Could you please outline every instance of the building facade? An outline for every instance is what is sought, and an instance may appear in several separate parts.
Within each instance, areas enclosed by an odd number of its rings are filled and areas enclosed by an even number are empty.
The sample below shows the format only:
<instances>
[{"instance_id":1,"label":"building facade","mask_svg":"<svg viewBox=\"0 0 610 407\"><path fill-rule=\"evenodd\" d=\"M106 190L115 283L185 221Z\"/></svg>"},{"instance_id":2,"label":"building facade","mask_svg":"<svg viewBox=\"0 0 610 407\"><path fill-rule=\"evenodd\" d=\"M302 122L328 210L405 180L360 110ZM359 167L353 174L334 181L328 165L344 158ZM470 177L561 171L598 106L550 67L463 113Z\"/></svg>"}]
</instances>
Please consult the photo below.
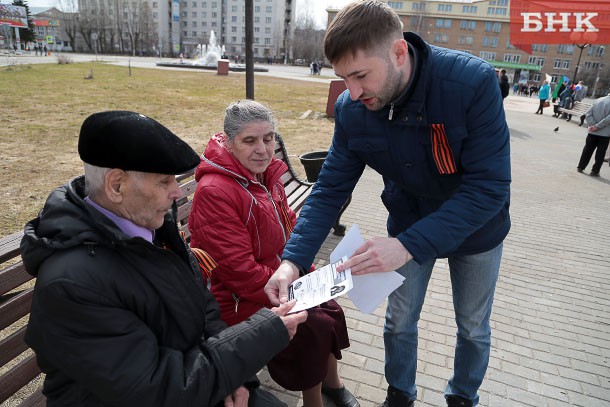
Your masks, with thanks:
<instances>
[{"instance_id":1,"label":"building facade","mask_svg":"<svg viewBox=\"0 0 610 407\"><path fill-rule=\"evenodd\" d=\"M574 44L533 44L531 55L514 47L510 42L510 0L458 0L454 1L426 0L394 0L385 2L399 14L405 30L415 32L431 44L463 51L484 59L498 69L506 69L511 82L539 86L549 74L552 83L557 83L560 78L567 77L572 81L576 75L576 81L583 80L590 96L595 89L596 96L608 94L610 69L606 45ZM329 23L339 10L327 9Z\"/></svg>"},{"instance_id":2,"label":"building facade","mask_svg":"<svg viewBox=\"0 0 610 407\"><path fill-rule=\"evenodd\" d=\"M243 0L151 0L152 18L158 28L159 49L164 53L183 52L185 56L192 57L198 53L198 45L209 45L212 38L216 39L217 45L224 48L226 56L232 59L240 59L245 56L245 34L246 30L245 5ZM253 0L253 54L255 59L271 59L283 61L291 58L291 40L294 30L293 23L295 15L295 0Z\"/></svg>"},{"instance_id":3,"label":"building facade","mask_svg":"<svg viewBox=\"0 0 610 407\"><path fill-rule=\"evenodd\" d=\"M36 45L44 47L46 46L49 51L60 51L64 52L73 50L72 43L65 30L64 18L66 14L56 8L40 7L30 7L30 12L35 26L36 44L26 44L31 49Z\"/></svg>"}]
</instances>

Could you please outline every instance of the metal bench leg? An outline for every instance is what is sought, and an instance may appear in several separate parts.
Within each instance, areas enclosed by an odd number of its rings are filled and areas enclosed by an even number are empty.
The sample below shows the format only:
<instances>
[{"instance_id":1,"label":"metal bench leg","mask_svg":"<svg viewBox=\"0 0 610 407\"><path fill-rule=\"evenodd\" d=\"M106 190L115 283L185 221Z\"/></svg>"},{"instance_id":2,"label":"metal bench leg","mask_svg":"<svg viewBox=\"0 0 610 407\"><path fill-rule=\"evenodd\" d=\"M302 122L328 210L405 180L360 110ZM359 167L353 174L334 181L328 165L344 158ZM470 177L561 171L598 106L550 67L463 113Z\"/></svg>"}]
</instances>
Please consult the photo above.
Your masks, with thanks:
<instances>
[{"instance_id":1,"label":"metal bench leg","mask_svg":"<svg viewBox=\"0 0 610 407\"><path fill-rule=\"evenodd\" d=\"M344 236L345 234L346 228L345 226L340 224L340 218L345 210L346 210L351 201L352 197L350 196L345 203L341 209L337 217L334 225L333 226L333 234L337 236Z\"/></svg>"}]
</instances>

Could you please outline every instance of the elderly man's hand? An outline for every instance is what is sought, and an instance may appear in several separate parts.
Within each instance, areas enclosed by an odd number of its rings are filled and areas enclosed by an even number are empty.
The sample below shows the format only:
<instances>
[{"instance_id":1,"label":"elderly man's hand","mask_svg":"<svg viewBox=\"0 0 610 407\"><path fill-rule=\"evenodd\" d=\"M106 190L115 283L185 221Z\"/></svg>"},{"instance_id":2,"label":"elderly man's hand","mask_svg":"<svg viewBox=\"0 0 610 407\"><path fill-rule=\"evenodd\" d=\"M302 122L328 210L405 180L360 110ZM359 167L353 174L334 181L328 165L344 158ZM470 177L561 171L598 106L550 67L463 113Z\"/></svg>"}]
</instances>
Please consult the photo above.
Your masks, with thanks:
<instances>
[{"instance_id":1,"label":"elderly man's hand","mask_svg":"<svg viewBox=\"0 0 610 407\"><path fill-rule=\"evenodd\" d=\"M360 247L355 252L348 260L337 267L337 271L343 271L350 268L353 275L359 275L378 272L384 272L396 270L405 264L413 258L399 240L395 238L374 238L367 241Z\"/></svg>"},{"instance_id":2,"label":"elderly man's hand","mask_svg":"<svg viewBox=\"0 0 610 407\"><path fill-rule=\"evenodd\" d=\"M288 331L290 339L294 338L295 333L299 324L306 321L308 315L306 311L302 311L291 314L287 313L296 305L296 300L292 300L288 302L283 304L278 307L270 309L277 315L280 316L286 327Z\"/></svg>"},{"instance_id":3,"label":"elderly man's hand","mask_svg":"<svg viewBox=\"0 0 610 407\"><path fill-rule=\"evenodd\" d=\"M299 271L297 266L288 261L285 260L281 262L279 267L267 283L264 290L272 304L277 306L277 305L285 303L288 299L288 285L299 277Z\"/></svg>"},{"instance_id":4,"label":"elderly man's hand","mask_svg":"<svg viewBox=\"0 0 610 407\"><path fill-rule=\"evenodd\" d=\"M241 386L234 391L231 395L225 397L224 402L224 407L248 407L249 392L248 389L243 386Z\"/></svg>"}]
</instances>

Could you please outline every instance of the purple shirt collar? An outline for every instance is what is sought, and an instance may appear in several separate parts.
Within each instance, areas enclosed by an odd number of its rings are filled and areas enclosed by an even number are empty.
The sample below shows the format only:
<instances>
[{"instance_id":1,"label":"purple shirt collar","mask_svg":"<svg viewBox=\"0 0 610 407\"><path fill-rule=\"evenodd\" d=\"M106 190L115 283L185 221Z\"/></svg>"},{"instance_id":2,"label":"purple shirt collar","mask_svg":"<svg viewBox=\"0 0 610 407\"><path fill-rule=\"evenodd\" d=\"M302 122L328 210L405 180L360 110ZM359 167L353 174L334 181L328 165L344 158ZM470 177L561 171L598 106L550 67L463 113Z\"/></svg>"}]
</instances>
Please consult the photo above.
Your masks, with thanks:
<instances>
[{"instance_id":1,"label":"purple shirt collar","mask_svg":"<svg viewBox=\"0 0 610 407\"><path fill-rule=\"evenodd\" d=\"M130 237L134 238L136 237L140 237L153 244L154 231L145 228L140 226L125 218L119 216L109 211L93 201L87 196L84 201L107 217L117 225L121 230L124 233Z\"/></svg>"}]
</instances>

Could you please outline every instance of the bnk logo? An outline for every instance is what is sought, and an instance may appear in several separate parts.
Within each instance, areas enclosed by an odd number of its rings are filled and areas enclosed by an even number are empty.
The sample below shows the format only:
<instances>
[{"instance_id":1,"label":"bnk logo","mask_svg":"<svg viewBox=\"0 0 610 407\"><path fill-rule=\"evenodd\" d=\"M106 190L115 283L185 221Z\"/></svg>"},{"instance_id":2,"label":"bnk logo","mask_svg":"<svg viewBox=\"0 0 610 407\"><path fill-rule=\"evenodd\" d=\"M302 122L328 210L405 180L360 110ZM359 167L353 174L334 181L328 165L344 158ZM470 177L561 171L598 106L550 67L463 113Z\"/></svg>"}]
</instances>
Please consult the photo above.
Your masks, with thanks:
<instances>
[{"instance_id":1,"label":"bnk logo","mask_svg":"<svg viewBox=\"0 0 610 407\"><path fill-rule=\"evenodd\" d=\"M607 0L601 1L589 0L563 1L559 0L551 1L537 1L518 0L510 2L510 41L516 47L531 54L531 44L610 44L610 4Z\"/></svg>"}]
</instances>

